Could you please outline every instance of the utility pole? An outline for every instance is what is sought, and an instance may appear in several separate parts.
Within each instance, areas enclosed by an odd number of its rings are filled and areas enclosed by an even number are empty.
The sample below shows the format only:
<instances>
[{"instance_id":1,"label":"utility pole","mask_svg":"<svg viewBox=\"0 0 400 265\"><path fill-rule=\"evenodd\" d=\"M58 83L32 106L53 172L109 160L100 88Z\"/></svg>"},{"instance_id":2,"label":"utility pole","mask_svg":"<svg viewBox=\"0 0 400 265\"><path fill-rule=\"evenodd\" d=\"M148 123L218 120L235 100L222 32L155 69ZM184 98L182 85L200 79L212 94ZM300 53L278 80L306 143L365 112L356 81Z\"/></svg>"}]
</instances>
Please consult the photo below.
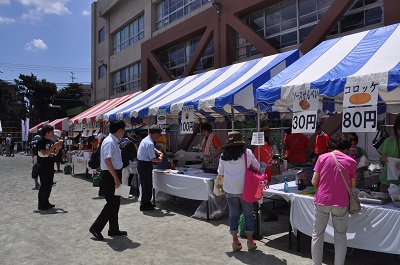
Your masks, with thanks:
<instances>
[{"instance_id":1,"label":"utility pole","mask_svg":"<svg viewBox=\"0 0 400 265\"><path fill-rule=\"evenodd\" d=\"M74 83L74 80L77 78L74 78L74 73L72 71L71 74L72 83Z\"/></svg>"}]
</instances>

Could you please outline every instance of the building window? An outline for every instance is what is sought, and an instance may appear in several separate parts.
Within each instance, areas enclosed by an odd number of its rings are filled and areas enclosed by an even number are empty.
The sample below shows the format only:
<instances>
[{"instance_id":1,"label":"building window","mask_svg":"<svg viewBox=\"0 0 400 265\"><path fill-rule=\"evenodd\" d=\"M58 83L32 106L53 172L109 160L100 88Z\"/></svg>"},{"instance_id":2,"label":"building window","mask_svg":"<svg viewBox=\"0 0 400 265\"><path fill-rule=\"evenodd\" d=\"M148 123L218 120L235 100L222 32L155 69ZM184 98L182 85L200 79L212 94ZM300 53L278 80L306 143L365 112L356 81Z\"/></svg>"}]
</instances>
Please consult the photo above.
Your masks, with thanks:
<instances>
[{"instance_id":1,"label":"building window","mask_svg":"<svg viewBox=\"0 0 400 265\"><path fill-rule=\"evenodd\" d=\"M113 52L114 54L118 53L128 47L128 46L133 44L144 38L144 15L141 15L135 19L126 26L116 33L114 35Z\"/></svg>"},{"instance_id":2,"label":"building window","mask_svg":"<svg viewBox=\"0 0 400 265\"><path fill-rule=\"evenodd\" d=\"M100 79L104 77L105 77L106 73L106 69L105 65L102 65L98 67L98 79Z\"/></svg>"},{"instance_id":3,"label":"building window","mask_svg":"<svg viewBox=\"0 0 400 265\"><path fill-rule=\"evenodd\" d=\"M327 11L334 0L286 0L242 18L244 22L248 25L260 36L267 40L273 46L279 50L296 46L304 41L313 28ZM330 35L340 34L348 31L361 29L371 25L379 24L383 22L383 0L356 0L331 32ZM260 54L250 43L238 34L237 41L237 58L238 60Z\"/></svg>"},{"instance_id":4,"label":"building window","mask_svg":"<svg viewBox=\"0 0 400 265\"><path fill-rule=\"evenodd\" d=\"M104 41L105 39L105 29L104 27L98 31L98 43L100 43Z\"/></svg>"},{"instance_id":5,"label":"building window","mask_svg":"<svg viewBox=\"0 0 400 265\"><path fill-rule=\"evenodd\" d=\"M382 0L356 0L353 4L349 10L345 13L341 20L338 24L337 29L338 33L342 33L350 31L355 30L361 29L370 25L379 24L383 22L383 5Z\"/></svg>"},{"instance_id":6,"label":"building window","mask_svg":"<svg viewBox=\"0 0 400 265\"><path fill-rule=\"evenodd\" d=\"M160 61L169 71L172 78L176 78L181 77L195 50L201 38L201 36L197 37L163 51L156 55L159 57ZM203 54L200 60L195 69L195 72L214 67L214 57L213 40L211 40ZM161 81L161 77L156 73L154 79L156 82Z\"/></svg>"},{"instance_id":7,"label":"building window","mask_svg":"<svg viewBox=\"0 0 400 265\"><path fill-rule=\"evenodd\" d=\"M183 16L204 5L210 2L208 0L163 0L156 4L156 29L159 29L178 19Z\"/></svg>"},{"instance_id":8,"label":"building window","mask_svg":"<svg viewBox=\"0 0 400 265\"><path fill-rule=\"evenodd\" d=\"M140 91L141 89L141 63L137 63L132 65L115 73L114 72L113 87L113 94L118 94L127 91Z\"/></svg>"}]
</instances>

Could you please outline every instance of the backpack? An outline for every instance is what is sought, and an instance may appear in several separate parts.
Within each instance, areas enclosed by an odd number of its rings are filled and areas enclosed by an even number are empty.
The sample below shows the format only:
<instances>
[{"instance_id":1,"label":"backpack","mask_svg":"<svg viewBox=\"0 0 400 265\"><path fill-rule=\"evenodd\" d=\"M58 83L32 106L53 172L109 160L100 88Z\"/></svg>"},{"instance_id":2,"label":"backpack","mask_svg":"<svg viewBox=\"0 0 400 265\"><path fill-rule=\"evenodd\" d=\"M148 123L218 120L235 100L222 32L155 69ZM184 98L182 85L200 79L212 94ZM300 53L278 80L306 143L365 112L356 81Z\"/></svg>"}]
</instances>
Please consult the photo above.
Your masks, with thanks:
<instances>
[{"instance_id":1,"label":"backpack","mask_svg":"<svg viewBox=\"0 0 400 265\"><path fill-rule=\"evenodd\" d=\"M101 146L100 144L92 154L88 163L89 167L92 169L98 169L96 168L100 167L101 162L100 160Z\"/></svg>"},{"instance_id":2,"label":"backpack","mask_svg":"<svg viewBox=\"0 0 400 265\"><path fill-rule=\"evenodd\" d=\"M119 143L119 148L120 146L122 160L123 164L123 168L128 166L129 165L129 161L132 161L137 158L137 151L133 141L129 140L126 140L126 141Z\"/></svg>"}]
</instances>

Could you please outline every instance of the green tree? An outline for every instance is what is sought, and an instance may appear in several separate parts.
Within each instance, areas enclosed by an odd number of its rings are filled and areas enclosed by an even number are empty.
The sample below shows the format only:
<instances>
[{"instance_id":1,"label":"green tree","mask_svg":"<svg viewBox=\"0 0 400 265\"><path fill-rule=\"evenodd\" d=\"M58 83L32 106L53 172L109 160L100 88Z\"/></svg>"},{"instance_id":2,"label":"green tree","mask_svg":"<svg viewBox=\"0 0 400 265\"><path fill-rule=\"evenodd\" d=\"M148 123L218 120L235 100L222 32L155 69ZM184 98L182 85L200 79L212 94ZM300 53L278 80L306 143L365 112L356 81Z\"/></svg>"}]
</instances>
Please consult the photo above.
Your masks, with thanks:
<instances>
[{"instance_id":1,"label":"green tree","mask_svg":"<svg viewBox=\"0 0 400 265\"><path fill-rule=\"evenodd\" d=\"M2 80L0 80L0 120L5 121L11 120L12 114L11 108L12 96L9 90L7 89L8 85L7 83Z\"/></svg>"},{"instance_id":2,"label":"green tree","mask_svg":"<svg viewBox=\"0 0 400 265\"><path fill-rule=\"evenodd\" d=\"M18 91L25 96L28 109L28 117L32 120L31 125L42 121L49 120L53 120L56 114L51 107L52 99L57 93L57 88L55 83L48 82L45 79L39 80L33 74L29 75L24 75L20 74L19 79L15 79L15 82L18 87Z\"/></svg>"},{"instance_id":3,"label":"green tree","mask_svg":"<svg viewBox=\"0 0 400 265\"><path fill-rule=\"evenodd\" d=\"M60 111L60 115L64 117L66 116L66 110L80 106L85 105L83 101L81 99L84 95L84 91L82 87L82 84L76 83L72 83L58 91L57 92L57 93L52 100L52 104L60 107L59 110Z\"/></svg>"}]
</instances>

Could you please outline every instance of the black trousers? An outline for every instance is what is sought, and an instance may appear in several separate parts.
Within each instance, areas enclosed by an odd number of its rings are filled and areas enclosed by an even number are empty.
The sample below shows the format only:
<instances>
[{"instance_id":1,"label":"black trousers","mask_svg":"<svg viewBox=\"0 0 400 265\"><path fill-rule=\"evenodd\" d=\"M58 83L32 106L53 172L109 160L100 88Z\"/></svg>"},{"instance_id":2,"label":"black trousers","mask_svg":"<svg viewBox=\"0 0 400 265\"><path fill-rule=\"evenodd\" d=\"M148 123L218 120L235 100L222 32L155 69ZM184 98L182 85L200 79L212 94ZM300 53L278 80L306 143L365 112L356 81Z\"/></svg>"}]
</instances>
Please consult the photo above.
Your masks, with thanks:
<instances>
[{"instance_id":1,"label":"black trousers","mask_svg":"<svg viewBox=\"0 0 400 265\"><path fill-rule=\"evenodd\" d=\"M40 206L44 206L49 203L49 199L51 192L53 184L54 176L54 164L52 163L48 165L49 164L42 163L39 168L40 184L40 186L38 194L38 203Z\"/></svg>"},{"instance_id":2,"label":"black trousers","mask_svg":"<svg viewBox=\"0 0 400 265\"><path fill-rule=\"evenodd\" d=\"M101 178L100 185L102 189L106 202L104 207L100 214L95 221L92 226L95 230L101 232L104 228L107 223L109 223L109 230L114 232L119 230L118 216L120 205L120 196L114 196L115 190L115 182L113 177L108 170L103 170L101 173ZM120 182L122 178L122 170L116 170Z\"/></svg>"},{"instance_id":3,"label":"black trousers","mask_svg":"<svg viewBox=\"0 0 400 265\"><path fill-rule=\"evenodd\" d=\"M153 162L149 161L140 161L139 159L137 167L141 185L142 188L141 205L147 205L151 204L152 193L153 187L152 178Z\"/></svg>"}]
</instances>

